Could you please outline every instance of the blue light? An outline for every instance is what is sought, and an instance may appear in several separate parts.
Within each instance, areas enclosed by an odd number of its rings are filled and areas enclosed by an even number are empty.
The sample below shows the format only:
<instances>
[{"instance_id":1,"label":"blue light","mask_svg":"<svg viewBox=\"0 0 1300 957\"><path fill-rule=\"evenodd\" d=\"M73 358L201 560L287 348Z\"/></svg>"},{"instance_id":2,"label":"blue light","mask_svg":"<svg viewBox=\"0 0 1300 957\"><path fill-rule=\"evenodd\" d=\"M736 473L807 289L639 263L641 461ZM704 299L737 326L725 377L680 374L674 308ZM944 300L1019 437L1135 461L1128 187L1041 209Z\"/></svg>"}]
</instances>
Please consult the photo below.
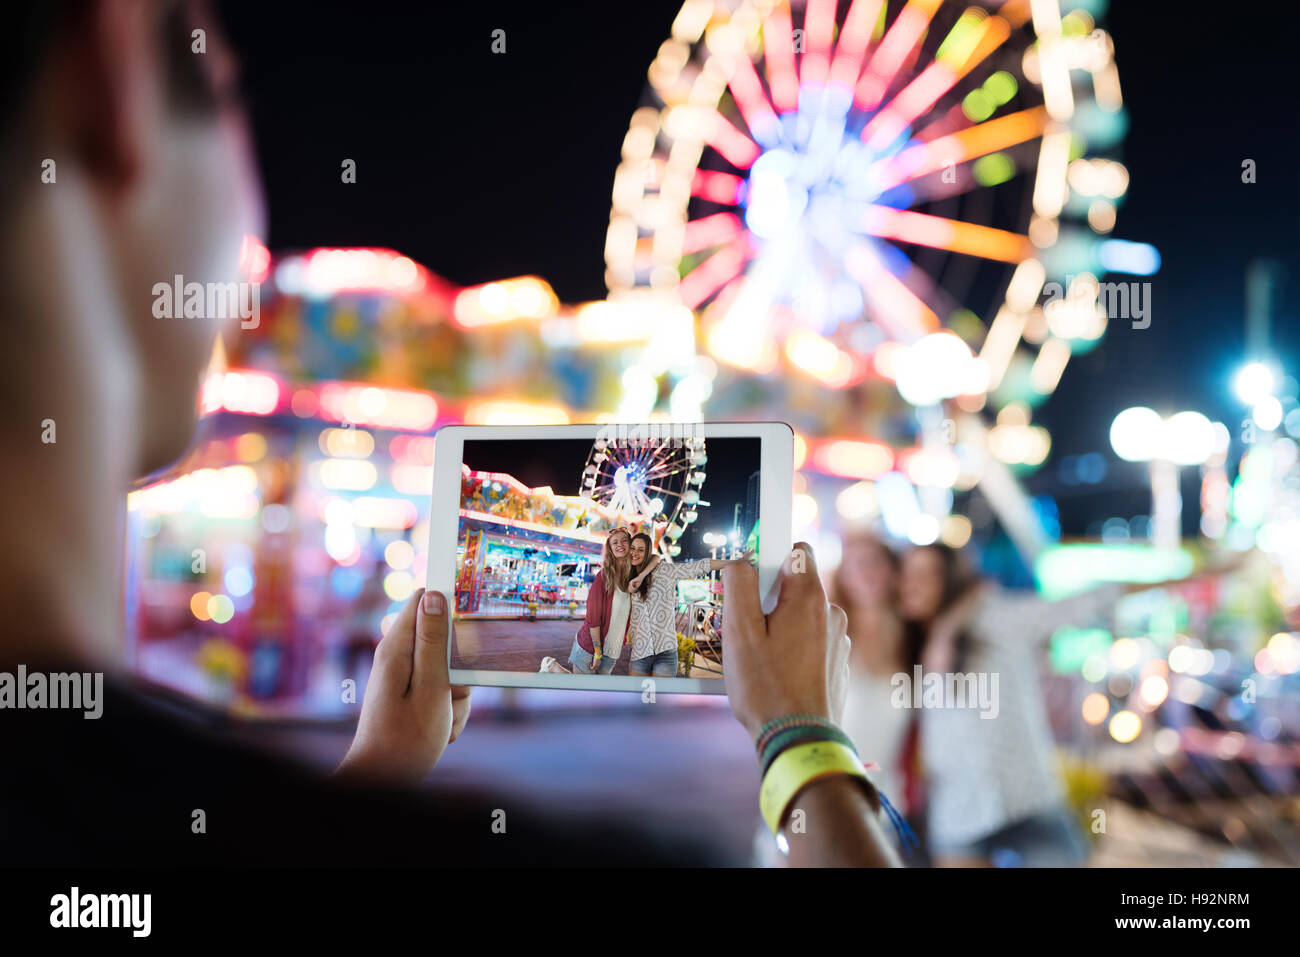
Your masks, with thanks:
<instances>
[{"instance_id":1,"label":"blue light","mask_svg":"<svg viewBox=\"0 0 1300 957\"><path fill-rule=\"evenodd\" d=\"M248 594L252 589L254 581L252 571L246 565L237 565L229 568L224 575L225 590L232 596L243 596Z\"/></svg>"},{"instance_id":2,"label":"blue light","mask_svg":"<svg viewBox=\"0 0 1300 957\"><path fill-rule=\"evenodd\" d=\"M1113 239L1101 241L1097 251L1099 263L1106 271L1134 275L1152 275L1160 269L1161 257L1155 247L1149 244Z\"/></svg>"},{"instance_id":3,"label":"blue light","mask_svg":"<svg viewBox=\"0 0 1300 957\"><path fill-rule=\"evenodd\" d=\"M330 584L334 593L345 600L354 600L360 595L365 583L364 577L358 569L345 566L338 566L330 574Z\"/></svg>"}]
</instances>

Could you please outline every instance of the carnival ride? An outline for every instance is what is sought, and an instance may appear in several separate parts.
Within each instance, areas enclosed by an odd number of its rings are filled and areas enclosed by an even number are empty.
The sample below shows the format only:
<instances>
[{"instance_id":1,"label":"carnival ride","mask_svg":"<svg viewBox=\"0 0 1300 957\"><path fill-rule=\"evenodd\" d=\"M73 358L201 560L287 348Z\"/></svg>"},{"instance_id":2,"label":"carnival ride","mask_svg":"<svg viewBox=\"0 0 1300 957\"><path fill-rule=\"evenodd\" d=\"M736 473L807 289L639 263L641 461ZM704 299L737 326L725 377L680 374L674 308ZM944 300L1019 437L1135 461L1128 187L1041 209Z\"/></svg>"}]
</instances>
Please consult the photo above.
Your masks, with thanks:
<instances>
[{"instance_id":1,"label":"carnival ride","mask_svg":"<svg viewBox=\"0 0 1300 957\"><path fill-rule=\"evenodd\" d=\"M706 445L704 437L629 436L596 439L580 478L583 496L609 509L632 525L653 530L656 549L669 560L680 554L679 538L699 516L699 508L709 505L699 497L706 478L704 467L707 463Z\"/></svg>"}]
</instances>

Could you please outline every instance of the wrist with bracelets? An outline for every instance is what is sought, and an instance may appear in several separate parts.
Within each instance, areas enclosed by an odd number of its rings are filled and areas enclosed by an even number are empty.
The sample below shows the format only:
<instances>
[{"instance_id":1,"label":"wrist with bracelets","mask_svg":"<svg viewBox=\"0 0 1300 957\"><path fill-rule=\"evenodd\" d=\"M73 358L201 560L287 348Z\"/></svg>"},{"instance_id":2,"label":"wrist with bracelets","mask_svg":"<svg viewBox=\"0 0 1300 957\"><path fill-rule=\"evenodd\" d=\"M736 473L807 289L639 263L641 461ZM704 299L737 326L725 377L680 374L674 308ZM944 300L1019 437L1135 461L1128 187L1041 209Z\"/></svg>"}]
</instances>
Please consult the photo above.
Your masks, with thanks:
<instances>
[{"instance_id":1,"label":"wrist with bracelets","mask_svg":"<svg viewBox=\"0 0 1300 957\"><path fill-rule=\"evenodd\" d=\"M760 805L765 821L776 834L792 802L809 784L824 777L841 774L858 778L867 789L873 805L876 792L866 776L865 770L850 739L833 723L821 716L810 714L792 714L767 722L760 730L755 743L759 758L761 775Z\"/></svg>"},{"instance_id":2,"label":"wrist with bracelets","mask_svg":"<svg viewBox=\"0 0 1300 957\"><path fill-rule=\"evenodd\" d=\"M871 782L853 744L840 728L826 718L811 714L792 714L764 723L755 741L761 768L760 809L769 827L776 834L795 799L808 785L824 777L841 774L859 779L874 810L884 812L893 826L906 853L910 855L920 844L904 818Z\"/></svg>"}]
</instances>

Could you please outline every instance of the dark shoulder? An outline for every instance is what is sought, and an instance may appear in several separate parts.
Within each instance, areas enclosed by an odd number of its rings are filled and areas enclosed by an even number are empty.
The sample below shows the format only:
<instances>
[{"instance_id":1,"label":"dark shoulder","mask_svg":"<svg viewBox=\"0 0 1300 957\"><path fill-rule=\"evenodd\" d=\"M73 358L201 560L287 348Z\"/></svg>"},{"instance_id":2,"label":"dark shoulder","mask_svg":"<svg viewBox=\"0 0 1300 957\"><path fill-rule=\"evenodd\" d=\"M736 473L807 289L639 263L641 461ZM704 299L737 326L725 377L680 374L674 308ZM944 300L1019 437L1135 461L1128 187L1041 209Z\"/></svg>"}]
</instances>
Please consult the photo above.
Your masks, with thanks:
<instances>
[{"instance_id":1,"label":"dark shoulder","mask_svg":"<svg viewBox=\"0 0 1300 957\"><path fill-rule=\"evenodd\" d=\"M710 845L666 835L592 824L542 810L525 797L468 789L411 790L348 785L280 756L240 746L176 708L114 688L98 721L66 712L0 712L0 744L23 775L0 795L0 857L11 863L70 864L260 864L593 865L729 863Z\"/></svg>"}]
</instances>

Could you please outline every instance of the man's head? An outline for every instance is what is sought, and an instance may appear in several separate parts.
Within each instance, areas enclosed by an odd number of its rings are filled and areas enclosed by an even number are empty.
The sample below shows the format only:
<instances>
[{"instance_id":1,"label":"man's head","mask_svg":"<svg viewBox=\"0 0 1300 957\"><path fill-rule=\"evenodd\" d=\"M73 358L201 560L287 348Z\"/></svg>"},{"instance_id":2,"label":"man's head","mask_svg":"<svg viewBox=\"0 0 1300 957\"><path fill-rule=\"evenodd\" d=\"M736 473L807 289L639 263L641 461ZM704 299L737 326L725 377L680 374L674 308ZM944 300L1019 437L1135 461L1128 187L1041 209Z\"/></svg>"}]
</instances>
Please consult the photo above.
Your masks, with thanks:
<instances>
[{"instance_id":1,"label":"man's head","mask_svg":"<svg viewBox=\"0 0 1300 957\"><path fill-rule=\"evenodd\" d=\"M7 303L13 347L2 363L23 423L62 412L70 420L59 425L77 435L107 429L129 448L118 450L135 475L155 470L177 458L192 437L197 385L219 327L217 319L156 318L154 286L180 277L201 284L240 281L239 258L243 236L262 232L261 198L243 114L234 95L238 72L206 4L195 0L47 0L18 6L7 15L6 35L0 42L0 171L7 185L0 207L0 276L15 300Z\"/></svg>"}]
</instances>

